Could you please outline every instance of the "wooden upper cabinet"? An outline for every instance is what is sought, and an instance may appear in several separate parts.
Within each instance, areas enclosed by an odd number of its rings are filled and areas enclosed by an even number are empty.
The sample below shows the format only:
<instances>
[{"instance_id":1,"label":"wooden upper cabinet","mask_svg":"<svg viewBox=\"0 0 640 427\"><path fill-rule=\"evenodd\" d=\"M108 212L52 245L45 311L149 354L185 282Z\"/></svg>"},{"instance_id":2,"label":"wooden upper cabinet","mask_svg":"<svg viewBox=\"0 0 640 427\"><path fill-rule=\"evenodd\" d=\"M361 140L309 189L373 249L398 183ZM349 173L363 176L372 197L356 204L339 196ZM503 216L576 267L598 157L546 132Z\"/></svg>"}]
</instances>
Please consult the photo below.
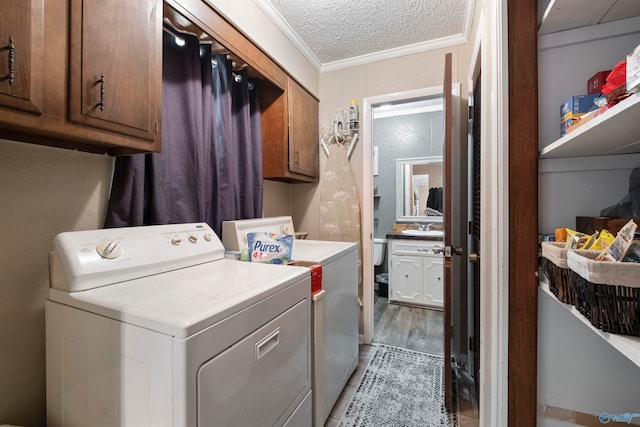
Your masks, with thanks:
<instances>
[{"instance_id":1,"label":"wooden upper cabinet","mask_svg":"<svg viewBox=\"0 0 640 427\"><path fill-rule=\"evenodd\" d=\"M288 88L289 128L289 171L314 178L318 178L319 168L319 108L318 101L303 88L291 79L289 79Z\"/></svg>"},{"instance_id":2,"label":"wooden upper cabinet","mask_svg":"<svg viewBox=\"0 0 640 427\"><path fill-rule=\"evenodd\" d=\"M261 87L262 111L263 155L263 174L265 179L277 180L287 182L317 182L319 173L319 105L317 99L289 77L285 91L275 86L266 84Z\"/></svg>"},{"instance_id":3,"label":"wooden upper cabinet","mask_svg":"<svg viewBox=\"0 0 640 427\"><path fill-rule=\"evenodd\" d=\"M156 55L160 55L161 46L157 46L157 33L161 31L159 18L163 14L156 1L104 0L70 0L69 93L69 117L71 121L152 141L156 138L160 120L156 115L157 105L161 101L156 96L156 86L161 85L162 71L156 62Z\"/></svg>"},{"instance_id":4,"label":"wooden upper cabinet","mask_svg":"<svg viewBox=\"0 0 640 427\"><path fill-rule=\"evenodd\" d=\"M42 84L43 72L42 68L43 46L43 0L1 0L0 5L0 16L2 20L0 27L0 106L3 106L36 114L40 114L42 109Z\"/></svg>"}]
</instances>

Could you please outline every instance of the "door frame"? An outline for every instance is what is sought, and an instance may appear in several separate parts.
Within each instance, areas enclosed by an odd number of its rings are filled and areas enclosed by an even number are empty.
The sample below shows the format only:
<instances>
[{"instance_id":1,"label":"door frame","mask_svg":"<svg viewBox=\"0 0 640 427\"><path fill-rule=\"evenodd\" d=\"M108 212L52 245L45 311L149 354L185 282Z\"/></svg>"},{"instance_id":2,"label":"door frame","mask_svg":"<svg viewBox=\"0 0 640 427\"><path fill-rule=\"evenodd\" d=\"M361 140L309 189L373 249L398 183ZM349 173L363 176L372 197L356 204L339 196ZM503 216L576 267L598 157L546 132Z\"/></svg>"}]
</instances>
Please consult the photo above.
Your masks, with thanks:
<instances>
[{"instance_id":1,"label":"door frame","mask_svg":"<svg viewBox=\"0 0 640 427\"><path fill-rule=\"evenodd\" d=\"M503 170L508 180L508 192L507 196L508 220L505 224L508 231L506 245L509 249L508 266L508 365L508 426L531 427L536 426L537 400L537 305L538 280L535 274L537 268L538 206L538 120L537 7L537 0L507 0L507 27L512 31L504 31L502 39L508 60L502 66L506 68L507 96L505 105L507 109L506 134L508 148L507 165ZM527 99L530 108L521 108L521 99Z\"/></svg>"},{"instance_id":2,"label":"door frame","mask_svg":"<svg viewBox=\"0 0 640 427\"><path fill-rule=\"evenodd\" d=\"M373 198L364 196L373 194L373 171L372 108L377 105L392 102L405 101L442 94L442 85L381 95L367 97L363 99L361 132L362 138L363 161L362 176L363 189L362 202L362 216L363 256L362 260L363 278L363 333L361 341L365 344L371 344L374 326L374 274L373 255L374 213ZM455 82L452 86L454 123L460 120L458 116L460 95L460 84ZM455 130L452 137L459 139L459 127L454 126Z\"/></svg>"}]
</instances>

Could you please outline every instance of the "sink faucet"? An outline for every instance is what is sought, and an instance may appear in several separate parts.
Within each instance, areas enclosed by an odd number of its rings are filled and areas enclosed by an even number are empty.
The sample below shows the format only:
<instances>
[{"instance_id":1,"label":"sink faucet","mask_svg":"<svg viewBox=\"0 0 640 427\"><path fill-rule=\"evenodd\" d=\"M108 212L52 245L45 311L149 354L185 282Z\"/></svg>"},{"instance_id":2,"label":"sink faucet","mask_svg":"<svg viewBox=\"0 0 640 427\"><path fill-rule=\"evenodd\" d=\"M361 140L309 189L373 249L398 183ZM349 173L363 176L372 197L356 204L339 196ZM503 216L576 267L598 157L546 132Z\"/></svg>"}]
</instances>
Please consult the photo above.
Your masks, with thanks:
<instances>
[{"instance_id":1,"label":"sink faucet","mask_svg":"<svg viewBox=\"0 0 640 427\"><path fill-rule=\"evenodd\" d=\"M419 223L413 223L418 226L418 231L425 231L432 230L432 226L435 224L429 223L425 224Z\"/></svg>"}]
</instances>

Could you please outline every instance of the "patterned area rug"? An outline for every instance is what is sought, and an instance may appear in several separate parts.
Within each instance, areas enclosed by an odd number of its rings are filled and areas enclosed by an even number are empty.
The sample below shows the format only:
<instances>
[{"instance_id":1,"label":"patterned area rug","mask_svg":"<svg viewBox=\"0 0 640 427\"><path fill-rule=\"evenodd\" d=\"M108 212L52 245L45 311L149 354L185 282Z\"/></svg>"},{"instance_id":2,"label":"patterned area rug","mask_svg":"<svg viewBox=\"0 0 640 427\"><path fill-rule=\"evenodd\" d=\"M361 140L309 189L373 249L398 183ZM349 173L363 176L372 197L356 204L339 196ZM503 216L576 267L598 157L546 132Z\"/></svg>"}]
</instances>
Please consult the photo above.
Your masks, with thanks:
<instances>
[{"instance_id":1,"label":"patterned area rug","mask_svg":"<svg viewBox=\"0 0 640 427\"><path fill-rule=\"evenodd\" d=\"M371 427L375 426L410 427L429 427L434 426L457 427L457 394L455 377L453 383L453 410L449 415L444 408L444 357L385 345L377 345L377 349L369 364L359 385L347 409L340 422L339 427Z\"/></svg>"}]
</instances>

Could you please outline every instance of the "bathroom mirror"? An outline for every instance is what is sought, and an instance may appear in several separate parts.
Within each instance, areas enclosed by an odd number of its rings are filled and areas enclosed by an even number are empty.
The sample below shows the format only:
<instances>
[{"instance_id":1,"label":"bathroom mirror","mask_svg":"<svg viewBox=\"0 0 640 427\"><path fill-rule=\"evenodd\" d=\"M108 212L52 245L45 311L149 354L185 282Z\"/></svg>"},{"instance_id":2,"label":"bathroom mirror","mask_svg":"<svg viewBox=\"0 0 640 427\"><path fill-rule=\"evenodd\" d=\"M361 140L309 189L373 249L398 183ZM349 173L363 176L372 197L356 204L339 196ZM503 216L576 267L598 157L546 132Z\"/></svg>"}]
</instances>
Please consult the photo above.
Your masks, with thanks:
<instances>
[{"instance_id":1,"label":"bathroom mirror","mask_svg":"<svg viewBox=\"0 0 640 427\"><path fill-rule=\"evenodd\" d=\"M443 160L441 155L432 157L406 158L396 160L396 216L398 222L442 222L442 196L443 174Z\"/></svg>"}]
</instances>

